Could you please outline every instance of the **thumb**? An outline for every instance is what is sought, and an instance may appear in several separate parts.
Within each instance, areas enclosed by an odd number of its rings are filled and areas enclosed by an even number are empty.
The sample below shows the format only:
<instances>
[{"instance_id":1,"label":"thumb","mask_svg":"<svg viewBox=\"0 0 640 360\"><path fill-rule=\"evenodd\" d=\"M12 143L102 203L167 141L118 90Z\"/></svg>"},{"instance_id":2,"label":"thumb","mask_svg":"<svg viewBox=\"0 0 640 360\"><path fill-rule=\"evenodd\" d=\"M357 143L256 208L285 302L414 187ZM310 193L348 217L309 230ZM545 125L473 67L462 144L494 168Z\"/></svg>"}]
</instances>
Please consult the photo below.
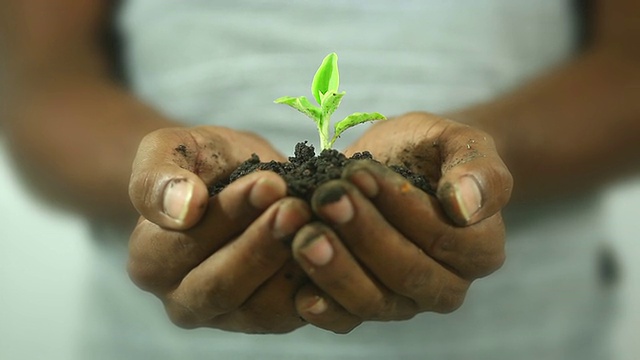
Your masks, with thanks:
<instances>
[{"instance_id":1,"label":"thumb","mask_svg":"<svg viewBox=\"0 0 640 360\"><path fill-rule=\"evenodd\" d=\"M498 154L492 138L487 134L467 126L451 126L441 135L440 153L443 154L442 175L438 183L437 196L445 211L454 222L459 225L471 225L489 217L500 211L509 201L513 185L513 179L506 166Z\"/></svg>"},{"instance_id":2,"label":"thumb","mask_svg":"<svg viewBox=\"0 0 640 360\"><path fill-rule=\"evenodd\" d=\"M129 196L134 206L144 218L162 227L177 230L187 229L195 225L203 216L209 200L209 193L205 180L209 182L222 178L231 171L224 160L224 140L208 141L206 146L201 146L202 134L195 134L185 128L160 129L149 134L142 140L133 164L129 188Z\"/></svg>"}]
</instances>

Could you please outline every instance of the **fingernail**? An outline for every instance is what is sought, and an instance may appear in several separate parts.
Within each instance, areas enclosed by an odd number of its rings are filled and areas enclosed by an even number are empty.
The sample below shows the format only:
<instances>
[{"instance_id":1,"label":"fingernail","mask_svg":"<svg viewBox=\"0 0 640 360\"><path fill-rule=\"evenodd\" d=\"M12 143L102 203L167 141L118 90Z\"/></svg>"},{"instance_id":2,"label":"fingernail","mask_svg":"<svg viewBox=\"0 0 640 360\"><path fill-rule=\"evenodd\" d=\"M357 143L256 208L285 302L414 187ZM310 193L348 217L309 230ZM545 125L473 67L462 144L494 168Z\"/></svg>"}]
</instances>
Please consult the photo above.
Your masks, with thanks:
<instances>
[{"instance_id":1,"label":"fingernail","mask_svg":"<svg viewBox=\"0 0 640 360\"><path fill-rule=\"evenodd\" d=\"M326 311L328 307L327 303L323 298L319 296L315 296L314 298L314 302L308 307L307 306L306 312L310 313L314 315L319 315Z\"/></svg>"},{"instance_id":2,"label":"fingernail","mask_svg":"<svg viewBox=\"0 0 640 360\"><path fill-rule=\"evenodd\" d=\"M325 235L320 235L310 239L301 247L300 252L310 263L316 266L323 266L327 264L333 259L334 251L328 239Z\"/></svg>"},{"instance_id":3,"label":"fingernail","mask_svg":"<svg viewBox=\"0 0 640 360\"><path fill-rule=\"evenodd\" d=\"M258 209L265 209L275 202L279 197L277 193L277 188L275 183L271 179L265 178L260 178L253 185L249 194L249 203L254 207Z\"/></svg>"},{"instance_id":4,"label":"fingernail","mask_svg":"<svg viewBox=\"0 0 640 360\"><path fill-rule=\"evenodd\" d=\"M317 203L321 208L322 213L331 221L336 224L344 224L350 221L354 216L354 209L349 197L343 187L337 186L322 191L318 196Z\"/></svg>"},{"instance_id":5,"label":"fingernail","mask_svg":"<svg viewBox=\"0 0 640 360\"><path fill-rule=\"evenodd\" d=\"M189 204L193 195L194 185L186 179L175 179L168 183L164 193L163 206L164 213L173 219L181 223L185 221L189 208Z\"/></svg>"},{"instance_id":6,"label":"fingernail","mask_svg":"<svg viewBox=\"0 0 640 360\"><path fill-rule=\"evenodd\" d=\"M468 175L462 177L454 187L455 196L462 216L468 222L478 211L481 207L482 203L482 196L478 182L473 176Z\"/></svg>"}]
</instances>

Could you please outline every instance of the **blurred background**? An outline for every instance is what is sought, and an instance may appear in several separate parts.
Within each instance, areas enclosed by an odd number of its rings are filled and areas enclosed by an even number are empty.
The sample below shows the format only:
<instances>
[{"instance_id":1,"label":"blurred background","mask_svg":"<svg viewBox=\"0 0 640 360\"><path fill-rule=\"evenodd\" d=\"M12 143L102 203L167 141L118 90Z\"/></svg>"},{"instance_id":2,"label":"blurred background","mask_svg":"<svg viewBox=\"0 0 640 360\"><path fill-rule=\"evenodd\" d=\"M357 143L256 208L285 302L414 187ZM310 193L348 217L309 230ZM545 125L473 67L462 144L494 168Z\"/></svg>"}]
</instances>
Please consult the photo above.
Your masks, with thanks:
<instances>
[{"instance_id":1,"label":"blurred background","mask_svg":"<svg viewBox=\"0 0 640 360\"><path fill-rule=\"evenodd\" d=\"M30 359L76 359L74 352L76 343L82 297L85 281L90 241L83 220L48 208L33 199L14 176L4 147L0 152L0 267L0 348L0 359Z\"/></svg>"}]
</instances>

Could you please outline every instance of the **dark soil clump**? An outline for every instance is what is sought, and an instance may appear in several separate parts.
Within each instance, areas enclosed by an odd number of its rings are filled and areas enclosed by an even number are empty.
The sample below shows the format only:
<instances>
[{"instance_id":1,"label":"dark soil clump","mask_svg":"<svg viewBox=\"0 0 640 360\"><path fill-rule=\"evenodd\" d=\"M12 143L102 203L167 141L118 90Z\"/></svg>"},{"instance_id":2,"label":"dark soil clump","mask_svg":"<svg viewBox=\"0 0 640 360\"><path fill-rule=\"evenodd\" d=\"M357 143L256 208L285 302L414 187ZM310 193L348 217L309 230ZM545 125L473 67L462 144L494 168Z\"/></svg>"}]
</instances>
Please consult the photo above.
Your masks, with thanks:
<instances>
[{"instance_id":1,"label":"dark soil clump","mask_svg":"<svg viewBox=\"0 0 640 360\"><path fill-rule=\"evenodd\" d=\"M369 152L356 153L350 159L337 150L324 150L316 156L314 147L306 142L301 142L296 145L293 157L289 157L289 161L284 163L273 161L264 163L260 161L259 157L255 154L249 159L244 162L232 173L227 181L217 183L210 187L209 191L212 196L220 192L232 182L243 176L259 170L268 170L279 174L287 183L289 195L309 201L315 190L322 184L331 180L340 178L344 168L353 161L364 160L375 161ZM414 173L406 167L393 165L389 167L406 178L415 186L430 194L435 194L428 181L421 175Z\"/></svg>"}]
</instances>

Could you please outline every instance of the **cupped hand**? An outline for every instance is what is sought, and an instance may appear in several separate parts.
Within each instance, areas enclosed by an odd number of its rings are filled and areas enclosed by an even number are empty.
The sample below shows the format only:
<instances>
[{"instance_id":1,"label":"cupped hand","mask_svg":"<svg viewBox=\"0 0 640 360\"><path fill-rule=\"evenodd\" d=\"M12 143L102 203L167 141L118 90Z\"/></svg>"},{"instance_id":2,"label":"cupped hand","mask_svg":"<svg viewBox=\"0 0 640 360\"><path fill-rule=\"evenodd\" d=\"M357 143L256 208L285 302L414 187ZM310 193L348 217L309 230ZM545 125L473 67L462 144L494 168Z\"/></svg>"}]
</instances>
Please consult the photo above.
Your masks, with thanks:
<instances>
[{"instance_id":1,"label":"cupped hand","mask_svg":"<svg viewBox=\"0 0 640 360\"><path fill-rule=\"evenodd\" d=\"M425 114L410 114L400 128L377 126L355 145L369 144L368 150L387 163L401 162L431 177L439 197L431 196L411 185L406 179L378 164L362 162L351 165L345 172L342 180L331 182L318 189L312 201L314 212L324 221L303 227L294 240L294 256L313 282L297 293L296 305L301 316L314 325L337 332L348 332L363 321L408 319L419 313L429 311L444 313L457 309L462 303L471 282L498 269L504 261L505 233L500 211L508 200L512 183L511 176L497 154L489 136L466 126Z\"/></svg>"},{"instance_id":2,"label":"cupped hand","mask_svg":"<svg viewBox=\"0 0 640 360\"><path fill-rule=\"evenodd\" d=\"M168 315L175 324L185 328L206 327L249 333L278 333L291 331L305 324L298 315L293 302L294 296L305 276L292 258L289 244L294 233L311 219L311 211L303 200L286 197L286 184L277 174L269 172L257 172L238 179L213 198L208 196L207 185L227 174L254 151L269 160L277 155L268 144L256 137L214 128L196 128L195 130L169 129L151 134L142 143L133 170L131 186L131 198L142 216L130 239L128 271L133 281L141 288L154 294L162 300ZM190 195L179 185L186 182L193 191ZM173 202L180 202L180 210L175 213Z\"/></svg>"},{"instance_id":3,"label":"cupped hand","mask_svg":"<svg viewBox=\"0 0 640 360\"><path fill-rule=\"evenodd\" d=\"M513 187L513 178L497 152L493 139L489 134L469 126L428 113L414 112L386 121L376 123L361 137L344 151L347 155L360 151L370 151L377 160L388 165L404 165L429 179L436 192L441 205L451 220L458 225L469 225L482 220L500 211L508 203Z\"/></svg>"},{"instance_id":4,"label":"cupped hand","mask_svg":"<svg viewBox=\"0 0 640 360\"><path fill-rule=\"evenodd\" d=\"M255 134L214 126L202 126L191 128L168 128L155 131L143 138L134 161L129 189L130 199L142 217L160 226L170 229L187 229L195 225L203 215L209 200L208 186L220 180L227 178L236 167L254 153L260 156L262 161L278 160L282 162L285 158L265 140Z\"/></svg>"}]
</instances>

